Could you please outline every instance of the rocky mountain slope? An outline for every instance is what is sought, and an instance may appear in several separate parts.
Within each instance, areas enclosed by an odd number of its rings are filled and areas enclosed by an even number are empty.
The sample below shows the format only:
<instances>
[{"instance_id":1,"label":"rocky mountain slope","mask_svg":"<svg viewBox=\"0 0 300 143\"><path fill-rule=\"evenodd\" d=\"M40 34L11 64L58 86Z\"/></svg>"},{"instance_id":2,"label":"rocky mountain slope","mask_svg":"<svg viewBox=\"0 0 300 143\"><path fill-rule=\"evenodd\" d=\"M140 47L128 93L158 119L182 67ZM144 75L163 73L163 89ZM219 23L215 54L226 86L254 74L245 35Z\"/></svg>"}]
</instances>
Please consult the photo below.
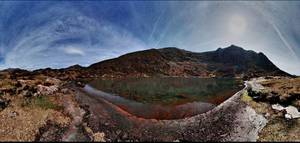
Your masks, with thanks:
<instances>
[{"instance_id":1,"label":"rocky mountain slope","mask_svg":"<svg viewBox=\"0 0 300 143\"><path fill-rule=\"evenodd\" d=\"M72 80L100 78L109 78L136 77L159 76L187 76L210 77L238 77L248 79L252 77L269 76L291 76L291 75L281 70L272 63L263 53L259 53L249 50L244 50L243 48L232 45L226 48L220 48L214 51L198 53L172 47L157 49L152 49L125 54L117 58L102 61L91 65L87 67L83 67L79 65L74 65L70 67L62 69L53 69L49 68L36 70L32 72L18 69L9 69L1 72L9 72L11 76L15 74L22 75L45 75L58 78L64 80Z\"/></svg>"},{"instance_id":2,"label":"rocky mountain slope","mask_svg":"<svg viewBox=\"0 0 300 143\"><path fill-rule=\"evenodd\" d=\"M224 49L220 48L214 51L199 53L192 52L172 47L159 49L153 49L135 52L124 55L117 58L108 60L93 64L86 69L92 72L102 76L121 75L131 76L129 75L137 76L189 76L212 77L253 77L271 75L290 75L275 66L263 53L257 53L253 51L248 51L236 46L232 45Z\"/></svg>"}]
</instances>

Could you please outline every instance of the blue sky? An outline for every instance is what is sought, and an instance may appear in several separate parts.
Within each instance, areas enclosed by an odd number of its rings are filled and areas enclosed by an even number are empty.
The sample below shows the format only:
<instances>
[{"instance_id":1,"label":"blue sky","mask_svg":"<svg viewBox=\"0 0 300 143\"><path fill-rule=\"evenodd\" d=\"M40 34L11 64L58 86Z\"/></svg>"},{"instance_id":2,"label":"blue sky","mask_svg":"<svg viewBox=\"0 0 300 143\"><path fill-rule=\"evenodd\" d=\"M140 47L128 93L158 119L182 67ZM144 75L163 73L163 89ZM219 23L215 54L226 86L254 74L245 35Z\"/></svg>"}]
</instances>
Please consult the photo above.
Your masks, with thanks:
<instances>
[{"instance_id":1,"label":"blue sky","mask_svg":"<svg viewBox=\"0 0 300 143\"><path fill-rule=\"evenodd\" d=\"M37 2L5 1L0 3L0 69L9 68L18 68L33 69L49 67L56 68L66 67L75 64L86 66L102 60L116 57L129 52L153 48L169 47L171 46L197 52L212 50L222 47L226 47L232 44L248 49L265 53L275 65L292 74L300 75L300 14L300 2L257 1L253 2L244 1L230 2L222 2L192 1L188 2L170 1L155 2L149 1L142 2L132 1L113 2L105 1L100 2L94 1L75 2L69 1L59 1L51 2L47 1Z\"/></svg>"}]
</instances>

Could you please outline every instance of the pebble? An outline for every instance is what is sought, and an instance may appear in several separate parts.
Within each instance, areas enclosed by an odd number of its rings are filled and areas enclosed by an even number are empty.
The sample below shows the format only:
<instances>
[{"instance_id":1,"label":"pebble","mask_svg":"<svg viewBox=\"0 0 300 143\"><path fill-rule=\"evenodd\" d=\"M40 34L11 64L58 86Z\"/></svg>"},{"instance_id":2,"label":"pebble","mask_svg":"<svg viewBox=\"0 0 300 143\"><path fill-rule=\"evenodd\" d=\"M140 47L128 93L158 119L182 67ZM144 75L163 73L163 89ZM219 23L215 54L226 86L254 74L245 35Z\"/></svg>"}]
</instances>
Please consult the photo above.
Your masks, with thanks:
<instances>
[{"instance_id":1,"label":"pebble","mask_svg":"<svg viewBox=\"0 0 300 143\"><path fill-rule=\"evenodd\" d=\"M292 116L289 114L285 114L285 118L288 119L292 119Z\"/></svg>"},{"instance_id":2,"label":"pebble","mask_svg":"<svg viewBox=\"0 0 300 143\"><path fill-rule=\"evenodd\" d=\"M297 118L300 118L300 113L296 107L293 106L289 106L285 108L285 109L288 115L289 114L293 119Z\"/></svg>"},{"instance_id":3,"label":"pebble","mask_svg":"<svg viewBox=\"0 0 300 143\"><path fill-rule=\"evenodd\" d=\"M270 113L267 113L263 116L267 117L270 117Z\"/></svg>"},{"instance_id":4,"label":"pebble","mask_svg":"<svg viewBox=\"0 0 300 143\"><path fill-rule=\"evenodd\" d=\"M272 107L272 109L276 110L281 111L285 109L284 107L278 104L273 104Z\"/></svg>"},{"instance_id":5,"label":"pebble","mask_svg":"<svg viewBox=\"0 0 300 143\"><path fill-rule=\"evenodd\" d=\"M18 114L18 113L14 111L10 113L9 116L11 118L13 118L17 116Z\"/></svg>"}]
</instances>

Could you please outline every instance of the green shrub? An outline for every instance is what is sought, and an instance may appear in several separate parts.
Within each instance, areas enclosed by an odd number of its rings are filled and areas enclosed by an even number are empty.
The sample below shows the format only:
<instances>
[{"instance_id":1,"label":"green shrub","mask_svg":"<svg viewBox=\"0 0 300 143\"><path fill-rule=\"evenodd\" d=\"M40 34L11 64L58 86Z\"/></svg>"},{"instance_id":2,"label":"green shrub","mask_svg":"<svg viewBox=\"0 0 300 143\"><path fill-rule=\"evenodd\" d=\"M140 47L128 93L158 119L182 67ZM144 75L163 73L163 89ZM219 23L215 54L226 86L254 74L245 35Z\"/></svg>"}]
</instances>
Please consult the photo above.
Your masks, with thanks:
<instances>
[{"instance_id":1,"label":"green shrub","mask_svg":"<svg viewBox=\"0 0 300 143\"><path fill-rule=\"evenodd\" d=\"M49 100L49 97L45 96L38 96L40 97L26 98L24 101L22 105L23 106L39 107L48 110L46 109L51 109L58 110L62 109L62 107L56 104Z\"/></svg>"},{"instance_id":2,"label":"green shrub","mask_svg":"<svg viewBox=\"0 0 300 143\"><path fill-rule=\"evenodd\" d=\"M34 102L35 105L45 109L57 109L58 107L58 106L50 101L48 97L44 96L40 96L36 98Z\"/></svg>"}]
</instances>

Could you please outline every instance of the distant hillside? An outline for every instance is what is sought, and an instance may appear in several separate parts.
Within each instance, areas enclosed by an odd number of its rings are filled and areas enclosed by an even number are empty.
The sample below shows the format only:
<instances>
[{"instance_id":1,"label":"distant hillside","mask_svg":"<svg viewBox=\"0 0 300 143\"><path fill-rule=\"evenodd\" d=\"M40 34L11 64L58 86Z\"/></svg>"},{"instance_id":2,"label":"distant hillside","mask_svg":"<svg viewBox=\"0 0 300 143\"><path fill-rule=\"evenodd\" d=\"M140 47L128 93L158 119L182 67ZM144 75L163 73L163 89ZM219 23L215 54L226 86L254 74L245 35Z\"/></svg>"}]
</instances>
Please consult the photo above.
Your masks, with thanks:
<instances>
[{"instance_id":1,"label":"distant hillside","mask_svg":"<svg viewBox=\"0 0 300 143\"><path fill-rule=\"evenodd\" d=\"M291 76L291 75L281 70L272 63L263 53L259 53L249 50L244 50L243 48L232 45L232 46L225 48L220 48L214 51L198 53L188 51L172 47L157 49L152 49L125 54L117 58L103 61L93 64L88 67L83 67L79 65L74 65L67 68L59 69L53 69L49 68L36 70L32 72L20 69L7 69L0 72L0 77L6 76L9 72L12 78L22 75L32 75L32 79L37 74L57 77L61 79L73 80L90 79L105 77L135 77L158 76L187 76L210 77L238 77L248 79L252 77L265 76Z\"/></svg>"},{"instance_id":2,"label":"distant hillside","mask_svg":"<svg viewBox=\"0 0 300 143\"><path fill-rule=\"evenodd\" d=\"M224 49L220 48L215 51L197 53L171 47L159 49L152 49L126 54L117 58L103 61L92 65L86 68L86 70L98 76L189 76L212 77L250 77L274 75L290 75L275 66L263 53L257 53L253 51L245 50L241 48L233 45Z\"/></svg>"}]
</instances>

